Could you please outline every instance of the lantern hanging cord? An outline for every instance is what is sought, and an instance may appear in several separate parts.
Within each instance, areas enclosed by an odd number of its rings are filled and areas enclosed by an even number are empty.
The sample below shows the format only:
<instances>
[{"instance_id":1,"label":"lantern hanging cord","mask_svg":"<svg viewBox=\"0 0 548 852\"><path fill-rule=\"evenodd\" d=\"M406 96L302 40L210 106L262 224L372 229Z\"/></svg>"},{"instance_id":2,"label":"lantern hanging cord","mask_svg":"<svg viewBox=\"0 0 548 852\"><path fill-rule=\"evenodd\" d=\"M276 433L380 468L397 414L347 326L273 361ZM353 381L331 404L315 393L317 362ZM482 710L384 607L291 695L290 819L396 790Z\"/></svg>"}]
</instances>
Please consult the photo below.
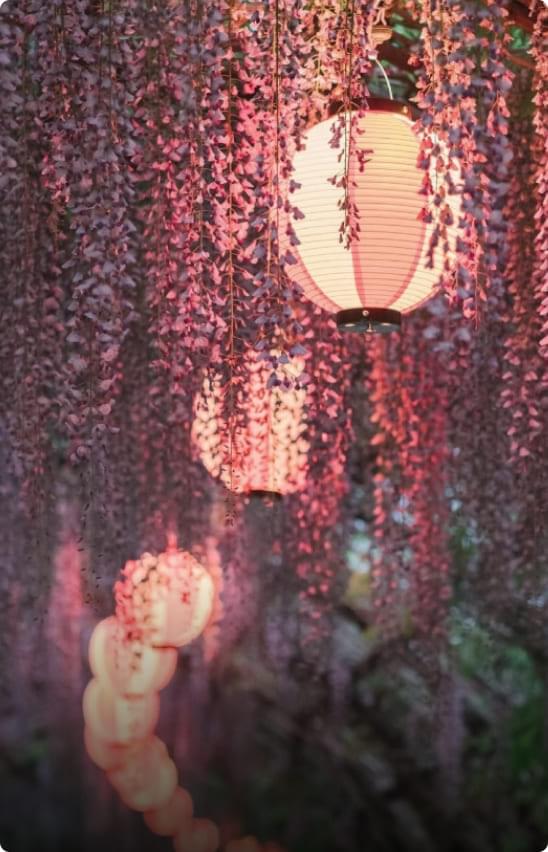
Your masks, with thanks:
<instances>
[{"instance_id":1,"label":"lantern hanging cord","mask_svg":"<svg viewBox=\"0 0 548 852\"><path fill-rule=\"evenodd\" d=\"M382 0L377 0L376 6L374 7L375 15L373 21L374 25L387 25L386 16L386 6L380 1Z\"/></svg>"},{"instance_id":2,"label":"lantern hanging cord","mask_svg":"<svg viewBox=\"0 0 548 852\"><path fill-rule=\"evenodd\" d=\"M390 100L394 100L393 93L390 81L382 64L376 56L375 58L375 62L382 74L386 83L388 89Z\"/></svg>"}]
</instances>

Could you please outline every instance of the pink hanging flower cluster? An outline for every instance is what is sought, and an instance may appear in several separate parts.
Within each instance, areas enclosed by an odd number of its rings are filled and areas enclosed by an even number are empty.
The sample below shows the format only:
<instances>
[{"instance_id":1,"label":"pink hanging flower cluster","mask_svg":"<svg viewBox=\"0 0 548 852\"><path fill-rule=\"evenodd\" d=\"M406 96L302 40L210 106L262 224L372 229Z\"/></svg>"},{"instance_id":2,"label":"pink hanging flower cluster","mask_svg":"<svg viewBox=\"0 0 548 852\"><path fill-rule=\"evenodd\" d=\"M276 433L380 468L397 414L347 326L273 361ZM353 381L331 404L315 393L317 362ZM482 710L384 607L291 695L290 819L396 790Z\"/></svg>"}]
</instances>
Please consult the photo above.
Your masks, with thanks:
<instances>
[{"instance_id":1,"label":"pink hanging flower cluster","mask_svg":"<svg viewBox=\"0 0 548 852\"><path fill-rule=\"evenodd\" d=\"M529 148L532 131L531 114L525 106L531 94L531 80L528 72L521 72L515 88L514 117L511 137L513 149L512 176L506 214L509 224L509 252L506 276L510 301L507 311L508 335L505 341L502 406L508 413L510 444L510 454L522 468L528 469L525 460L534 457L536 447L541 451L543 429L542 388L545 369L541 354L542 321L537 294L534 288L521 286L524 278L534 280L535 270L535 215L537 196L535 181L534 163Z\"/></svg>"},{"instance_id":2,"label":"pink hanging flower cluster","mask_svg":"<svg viewBox=\"0 0 548 852\"><path fill-rule=\"evenodd\" d=\"M508 143L508 117L507 96L512 84L512 74L503 56L509 39L505 28L507 12L504 4L489 0L484 4L462 4L446 0L440 3L425 2L416 11L423 27L420 52L418 46L413 60L418 72L418 104L423 111L420 121L424 135L425 194L429 200L424 215L435 220L431 249L444 245L447 224L452 218L447 196L459 191L463 193L462 239L456 267L448 270L447 290L462 306L465 316L474 316L480 309L480 303L488 301L491 312L500 309L502 277L505 266L504 237L507 226L503 208L508 189L507 175L511 154ZM432 182L432 170L435 175L435 186Z\"/></svg>"},{"instance_id":3,"label":"pink hanging flower cluster","mask_svg":"<svg viewBox=\"0 0 548 852\"><path fill-rule=\"evenodd\" d=\"M548 9L540 9L533 34L532 51L535 63L535 71L533 80L535 113L533 121L535 134L534 149L536 154L535 175L538 205L535 214L535 265L533 283L540 314L543 320L540 348L541 354L545 361L548 348L548 264L548 204L547 200L548 158L545 141L548 130L546 112L548 96L548 61L545 49L545 32L548 21ZM544 399L546 390L546 378L543 383ZM543 371L546 377L546 366Z\"/></svg>"},{"instance_id":4,"label":"pink hanging flower cluster","mask_svg":"<svg viewBox=\"0 0 548 852\"><path fill-rule=\"evenodd\" d=\"M443 353L436 352L428 338L425 322L411 321L403 339L395 346L393 341L381 341L374 349L375 365L370 378L374 402L372 418L378 430L373 442L379 449L378 459L379 471L375 476L374 526L378 548L373 573L375 599L380 623L387 621L392 632L413 630L433 638L443 636L448 602L451 597L451 559L448 546L449 509L449 426L447 412L448 387ZM422 358L413 357L416 351L422 351ZM433 398L442 403L432 406Z\"/></svg>"}]
</instances>

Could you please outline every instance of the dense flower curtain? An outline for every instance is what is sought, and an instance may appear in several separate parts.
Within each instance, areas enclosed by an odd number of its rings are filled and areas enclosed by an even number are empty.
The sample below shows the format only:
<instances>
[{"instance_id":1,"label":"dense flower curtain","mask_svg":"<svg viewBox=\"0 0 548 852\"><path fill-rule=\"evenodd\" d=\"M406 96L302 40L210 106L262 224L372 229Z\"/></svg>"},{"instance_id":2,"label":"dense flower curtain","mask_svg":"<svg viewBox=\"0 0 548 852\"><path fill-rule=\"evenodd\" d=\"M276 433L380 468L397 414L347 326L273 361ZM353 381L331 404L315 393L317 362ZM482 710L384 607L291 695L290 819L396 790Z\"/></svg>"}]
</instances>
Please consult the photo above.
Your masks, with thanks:
<instances>
[{"instance_id":1,"label":"dense flower curtain","mask_svg":"<svg viewBox=\"0 0 548 852\"><path fill-rule=\"evenodd\" d=\"M527 608L527 589L514 578L521 566L533 587L546 555L539 508L546 503L547 340L546 133L547 64L543 41L548 13L539 3L533 11L532 68L513 64L508 2L304 3L299 0L176 2L25 0L4 6L0 15L0 183L3 201L0 225L2 532L12 573L24 562L47 598L47 563L60 487L81 503L81 544L92 552L83 585L96 602L125 559L165 544L166 529L177 529L185 548L201 547L222 505L226 567L245 564L245 547L234 542L249 520L246 495L231 494L207 472L192 446L193 405L207 370L214 369L222 386L225 423L244 418L247 351L265 363L269 386L283 385L286 363L304 364L295 380L306 392L307 471L304 486L272 509L276 519L262 554L248 529L259 563L283 553L283 572L299 600L303 647L329 639L329 612L345 584L344 538L356 506L357 482L375 545L373 579L380 628L442 638L450 610L456 540L464 535L484 594L504 608L516 595ZM424 217L435 223L430 250L444 265L439 296L406 322L400 336L380 341L339 333L331 317L307 301L291 279L291 222L302 215L292 202L292 158L309 126L327 116L334 103L364 112L376 53L370 30L382 7L421 28L411 56L424 177ZM448 252L449 197L463 192L457 253ZM350 136L343 121L332 143L340 149L340 174L328 177L345 187ZM347 197L340 210L342 240L357 239L359 216ZM367 433L368 451L354 451Z\"/></svg>"}]
</instances>

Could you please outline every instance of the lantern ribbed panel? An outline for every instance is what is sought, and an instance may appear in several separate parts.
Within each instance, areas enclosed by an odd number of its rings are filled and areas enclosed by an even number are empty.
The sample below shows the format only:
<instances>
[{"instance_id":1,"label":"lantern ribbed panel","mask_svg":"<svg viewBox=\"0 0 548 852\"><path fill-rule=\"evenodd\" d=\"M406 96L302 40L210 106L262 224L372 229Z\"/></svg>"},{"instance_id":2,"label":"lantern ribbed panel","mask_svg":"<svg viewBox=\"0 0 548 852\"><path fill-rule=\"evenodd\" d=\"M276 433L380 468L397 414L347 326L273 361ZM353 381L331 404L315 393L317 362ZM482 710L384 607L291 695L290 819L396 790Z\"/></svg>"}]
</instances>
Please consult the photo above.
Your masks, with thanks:
<instances>
[{"instance_id":1,"label":"lantern ribbed panel","mask_svg":"<svg viewBox=\"0 0 548 852\"><path fill-rule=\"evenodd\" d=\"M258 360L255 355L251 355L247 365L245 386L239 393L236 411L232 425L225 417L223 401L225 391L220 376L212 372L206 376L201 393L195 401L192 440L202 462L210 474L235 493L262 491L284 494L293 493L305 485L308 444L302 435L306 425L304 418L306 392L303 388L285 390L278 387L267 388L271 370L267 362ZM304 365L300 358L291 363L278 367L278 374L286 372L289 379L293 379L303 371Z\"/></svg>"},{"instance_id":2,"label":"lantern ribbed panel","mask_svg":"<svg viewBox=\"0 0 548 852\"><path fill-rule=\"evenodd\" d=\"M357 152L352 152L349 170L351 200L358 208L360 234L347 249L339 237L343 213L341 205L344 196L343 189L328 182L334 175L340 176L344 164L339 160L341 149L330 146L334 118L321 122L310 130L305 141L305 149L295 154L293 179L301 186L291 196L292 203L305 215L292 223L300 246L291 249L298 263L287 267L288 274L303 287L306 297L331 312L361 307L389 308L406 313L428 298L438 285L442 269L443 258L438 250L433 268L427 268L427 254L432 226L422 221L420 215L425 199L420 193L424 172L418 167L419 142L411 122L404 115L370 108L356 123L353 145L368 152L364 170L360 172ZM449 248L454 248L459 207L458 198L449 199L456 219L449 236Z\"/></svg>"}]
</instances>

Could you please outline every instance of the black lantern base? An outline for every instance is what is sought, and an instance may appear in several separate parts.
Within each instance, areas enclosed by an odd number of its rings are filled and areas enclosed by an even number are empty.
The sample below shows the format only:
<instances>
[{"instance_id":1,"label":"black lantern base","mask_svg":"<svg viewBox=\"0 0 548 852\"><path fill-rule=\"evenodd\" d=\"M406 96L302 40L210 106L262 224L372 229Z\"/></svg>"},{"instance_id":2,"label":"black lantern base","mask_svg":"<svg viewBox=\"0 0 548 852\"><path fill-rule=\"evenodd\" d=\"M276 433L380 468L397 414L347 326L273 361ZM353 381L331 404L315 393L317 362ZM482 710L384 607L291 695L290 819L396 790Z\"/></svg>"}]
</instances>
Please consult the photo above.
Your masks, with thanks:
<instances>
[{"instance_id":1,"label":"black lantern base","mask_svg":"<svg viewBox=\"0 0 548 852\"><path fill-rule=\"evenodd\" d=\"M400 312L394 310L382 308L371 308L363 307L361 308L343 310L337 313L336 318L338 329L344 332L355 332L375 334L382 333L389 333L399 329L401 325L401 316Z\"/></svg>"},{"instance_id":2,"label":"black lantern base","mask_svg":"<svg viewBox=\"0 0 548 852\"><path fill-rule=\"evenodd\" d=\"M271 502L276 503L282 500L282 495L280 492L267 490L253 490L248 492L248 498L253 499L264 501L266 505Z\"/></svg>"}]
</instances>

